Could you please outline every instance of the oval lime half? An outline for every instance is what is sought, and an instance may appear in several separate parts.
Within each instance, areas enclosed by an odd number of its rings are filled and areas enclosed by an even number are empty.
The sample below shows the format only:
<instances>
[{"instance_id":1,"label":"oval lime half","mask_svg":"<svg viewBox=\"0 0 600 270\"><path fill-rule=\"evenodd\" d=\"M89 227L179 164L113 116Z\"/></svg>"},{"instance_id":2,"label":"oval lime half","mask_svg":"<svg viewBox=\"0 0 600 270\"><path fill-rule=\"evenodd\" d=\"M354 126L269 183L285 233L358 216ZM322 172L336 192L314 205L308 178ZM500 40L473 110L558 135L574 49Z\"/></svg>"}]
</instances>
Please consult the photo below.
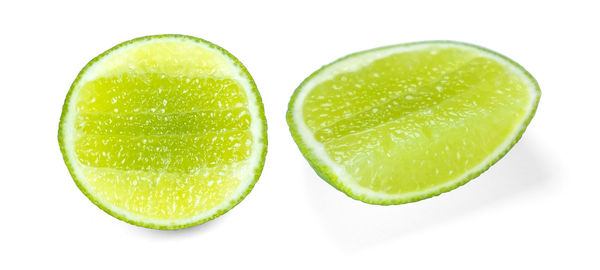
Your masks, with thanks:
<instances>
[{"instance_id":1,"label":"oval lime half","mask_svg":"<svg viewBox=\"0 0 600 270\"><path fill-rule=\"evenodd\" d=\"M476 177L505 155L520 138L535 112L540 96L539 86L533 77L517 63L493 51L469 44L447 41L429 41L378 48L349 55L323 67L312 74L296 89L289 104L287 119L292 135L302 153L320 177L354 199L373 204L400 204L428 198L453 189Z\"/></svg>"},{"instance_id":2,"label":"oval lime half","mask_svg":"<svg viewBox=\"0 0 600 270\"><path fill-rule=\"evenodd\" d=\"M266 124L262 102L254 82L244 66L233 56L218 46L198 38L179 35L159 35L139 38L119 44L95 58L84 67L70 88L62 112L58 137L65 162L76 184L93 203L114 217L139 226L160 229L178 229L206 222L226 212L240 202L250 191L258 179L263 167L267 147Z\"/></svg>"}]
</instances>

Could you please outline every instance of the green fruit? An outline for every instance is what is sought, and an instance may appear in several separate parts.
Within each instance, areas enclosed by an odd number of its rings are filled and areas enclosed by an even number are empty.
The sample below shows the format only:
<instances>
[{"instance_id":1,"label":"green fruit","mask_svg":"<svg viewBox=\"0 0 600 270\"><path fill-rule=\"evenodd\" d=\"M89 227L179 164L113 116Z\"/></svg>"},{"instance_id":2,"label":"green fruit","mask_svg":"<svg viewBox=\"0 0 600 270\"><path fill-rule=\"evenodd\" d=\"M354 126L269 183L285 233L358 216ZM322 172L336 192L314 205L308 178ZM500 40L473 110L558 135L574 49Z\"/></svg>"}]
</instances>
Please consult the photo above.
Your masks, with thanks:
<instances>
[{"instance_id":1,"label":"green fruit","mask_svg":"<svg viewBox=\"0 0 600 270\"><path fill-rule=\"evenodd\" d=\"M139 38L122 43L96 57L83 68L72 85L66 98L60 122L58 138L65 162L76 184L93 203L116 218L140 226L158 229L178 229L203 223L225 213L241 201L250 191L258 179L263 167L267 144L265 115L259 92L246 68L233 56L218 46L198 38L179 35L159 35Z\"/></svg>"},{"instance_id":2,"label":"green fruit","mask_svg":"<svg viewBox=\"0 0 600 270\"><path fill-rule=\"evenodd\" d=\"M519 139L536 111L540 96L539 86L533 77L517 63L493 51L469 44L447 41L430 41L390 46L351 54L321 68L308 77L295 91L289 104L287 119L291 133L300 150L319 176L336 188L353 198L368 203L385 205L411 202L431 197L456 188L479 175L506 154Z\"/></svg>"}]
</instances>

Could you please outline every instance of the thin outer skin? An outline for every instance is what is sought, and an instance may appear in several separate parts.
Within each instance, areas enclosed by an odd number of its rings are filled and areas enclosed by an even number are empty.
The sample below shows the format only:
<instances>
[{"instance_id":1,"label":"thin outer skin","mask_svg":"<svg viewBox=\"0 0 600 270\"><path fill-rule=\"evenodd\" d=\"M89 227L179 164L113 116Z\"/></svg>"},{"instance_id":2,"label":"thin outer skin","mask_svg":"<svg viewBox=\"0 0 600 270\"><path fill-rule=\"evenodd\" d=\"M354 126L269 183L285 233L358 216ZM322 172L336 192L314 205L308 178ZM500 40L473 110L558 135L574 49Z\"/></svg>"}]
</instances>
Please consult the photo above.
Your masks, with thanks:
<instances>
[{"instance_id":1,"label":"thin outer skin","mask_svg":"<svg viewBox=\"0 0 600 270\"><path fill-rule=\"evenodd\" d=\"M483 173L508 153L509 150L519 141L536 112L541 95L540 87L534 77L518 63L507 57L489 49L468 43L444 40L433 40L400 44L375 48L350 54L323 66L308 77L297 87L293 94L289 103L286 118L291 134L299 149L309 164L322 179L335 188L352 198L369 204L380 205L396 205L414 202L433 197L452 190L465 184ZM515 138L506 149L480 170L470 174L452 186L445 187L429 192L410 197L395 199L384 199L358 194L342 183L331 169L327 167L302 139L293 118L293 108L296 98L304 84L328 67L340 61L365 53L397 47L417 45L418 44L453 44L467 46L493 54L507 61L518 69L522 70L527 77L534 83L537 96L534 106L518 131Z\"/></svg>"},{"instance_id":2,"label":"thin outer skin","mask_svg":"<svg viewBox=\"0 0 600 270\"><path fill-rule=\"evenodd\" d=\"M217 45L203 39L191 36L176 34L164 34L162 35L156 35L139 37L119 44L104 52L93 59L81 70L75 80L72 84L66 97L63 107L59 125L58 138L60 148L66 165L76 185L91 202L110 215L120 220L137 226L154 229L165 230L174 230L181 229L201 224L211 220L224 214L242 201L251 191L261 175L264 164L267 151L267 127L262 100L255 83L253 79L245 67L240 61L227 51ZM75 86L82 76L90 66L111 52L124 46L140 41L163 38L174 37L189 39L193 41L205 44L212 48L217 50L223 55L232 59L248 79L252 87L251 91L255 93L256 99L254 102L259 106L259 116L263 123L262 130L262 137L260 141L264 146L261 155L260 163L254 173L254 178L246 191L237 199L231 201L229 206L217 212L213 215L207 218L190 223L170 225L160 225L148 222L131 220L105 207L80 183L75 174L73 165L69 162L65 147L65 143L63 133L63 123L68 111L71 96Z\"/></svg>"}]
</instances>

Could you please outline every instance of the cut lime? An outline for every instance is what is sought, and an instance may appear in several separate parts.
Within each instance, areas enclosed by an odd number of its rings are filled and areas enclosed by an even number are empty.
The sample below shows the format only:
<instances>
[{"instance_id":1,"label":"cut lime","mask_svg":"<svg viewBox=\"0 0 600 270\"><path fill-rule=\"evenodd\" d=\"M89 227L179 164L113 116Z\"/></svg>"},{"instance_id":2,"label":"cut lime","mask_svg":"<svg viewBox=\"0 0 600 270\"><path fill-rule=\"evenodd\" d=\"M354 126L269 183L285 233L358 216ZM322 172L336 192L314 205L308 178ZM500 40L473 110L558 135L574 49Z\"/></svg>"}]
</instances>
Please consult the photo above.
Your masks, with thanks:
<instances>
[{"instance_id":1,"label":"cut lime","mask_svg":"<svg viewBox=\"0 0 600 270\"><path fill-rule=\"evenodd\" d=\"M139 226L161 229L178 229L206 222L228 211L247 195L257 181L263 167L267 143L264 111L259 93L249 73L237 59L222 48L198 38L179 35L160 35L139 38L119 44L95 58L83 68L69 90L62 112L58 138L65 162L76 184L93 203L114 217Z\"/></svg>"},{"instance_id":2,"label":"cut lime","mask_svg":"<svg viewBox=\"0 0 600 270\"><path fill-rule=\"evenodd\" d=\"M502 157L518 141L534 114L540 97L540 90L534 78L518 64L495 52L473 45L447 41L431 41L384 47L352 54L323 67L311 75L296 89L289 104L287 119L293 137L308 162L325 181L353 198L369 203L386 205L411 202L435 196L464 184L480 174Z\"/></svg>"}]
</instances>

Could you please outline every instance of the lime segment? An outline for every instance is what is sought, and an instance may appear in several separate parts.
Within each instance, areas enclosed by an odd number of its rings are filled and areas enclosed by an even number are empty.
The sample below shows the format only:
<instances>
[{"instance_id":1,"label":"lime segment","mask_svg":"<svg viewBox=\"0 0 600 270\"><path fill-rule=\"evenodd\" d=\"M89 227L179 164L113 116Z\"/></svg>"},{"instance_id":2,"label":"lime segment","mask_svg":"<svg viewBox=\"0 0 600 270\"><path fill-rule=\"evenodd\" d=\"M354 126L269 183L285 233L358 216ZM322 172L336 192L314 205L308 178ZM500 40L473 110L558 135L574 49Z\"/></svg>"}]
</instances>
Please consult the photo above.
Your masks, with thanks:
<instances>
[{"instance_id":1,"label":"lime segment","mask_svg":"<svg viewBox=\"0 0 600 270\"><path fill-rule=\"evenodd\" d=\"M353 198L375 204L397 204L428 198L459 186L481 173L508 151L521 135L534 113L539 99L539 89L534 79L519 65L498 54L476 46L453 42L422 42L381 48L350 55L320 69L303 82L293 95L288 112L288 122L293 136L305 156L321 177Z\"/></svg>"},{"instance_id":2,"label":"lime segment","mask_svg":"<svg viewBox=\"0 0 600 270\"><path fill-rule=\"evenodd\" d=\"M260 96L251 77L239 61L218 46L194 37L174 35L144 37L120 44L92 60L81 72L72 86L65 102L59 130L59 142L67 165L76 183L93 202L110 214L130 223L151 228L176 229L199 224L219 216L240 202L252 188L261 172L266 152L266 124Z\"/></svg>"}]
</instances>

